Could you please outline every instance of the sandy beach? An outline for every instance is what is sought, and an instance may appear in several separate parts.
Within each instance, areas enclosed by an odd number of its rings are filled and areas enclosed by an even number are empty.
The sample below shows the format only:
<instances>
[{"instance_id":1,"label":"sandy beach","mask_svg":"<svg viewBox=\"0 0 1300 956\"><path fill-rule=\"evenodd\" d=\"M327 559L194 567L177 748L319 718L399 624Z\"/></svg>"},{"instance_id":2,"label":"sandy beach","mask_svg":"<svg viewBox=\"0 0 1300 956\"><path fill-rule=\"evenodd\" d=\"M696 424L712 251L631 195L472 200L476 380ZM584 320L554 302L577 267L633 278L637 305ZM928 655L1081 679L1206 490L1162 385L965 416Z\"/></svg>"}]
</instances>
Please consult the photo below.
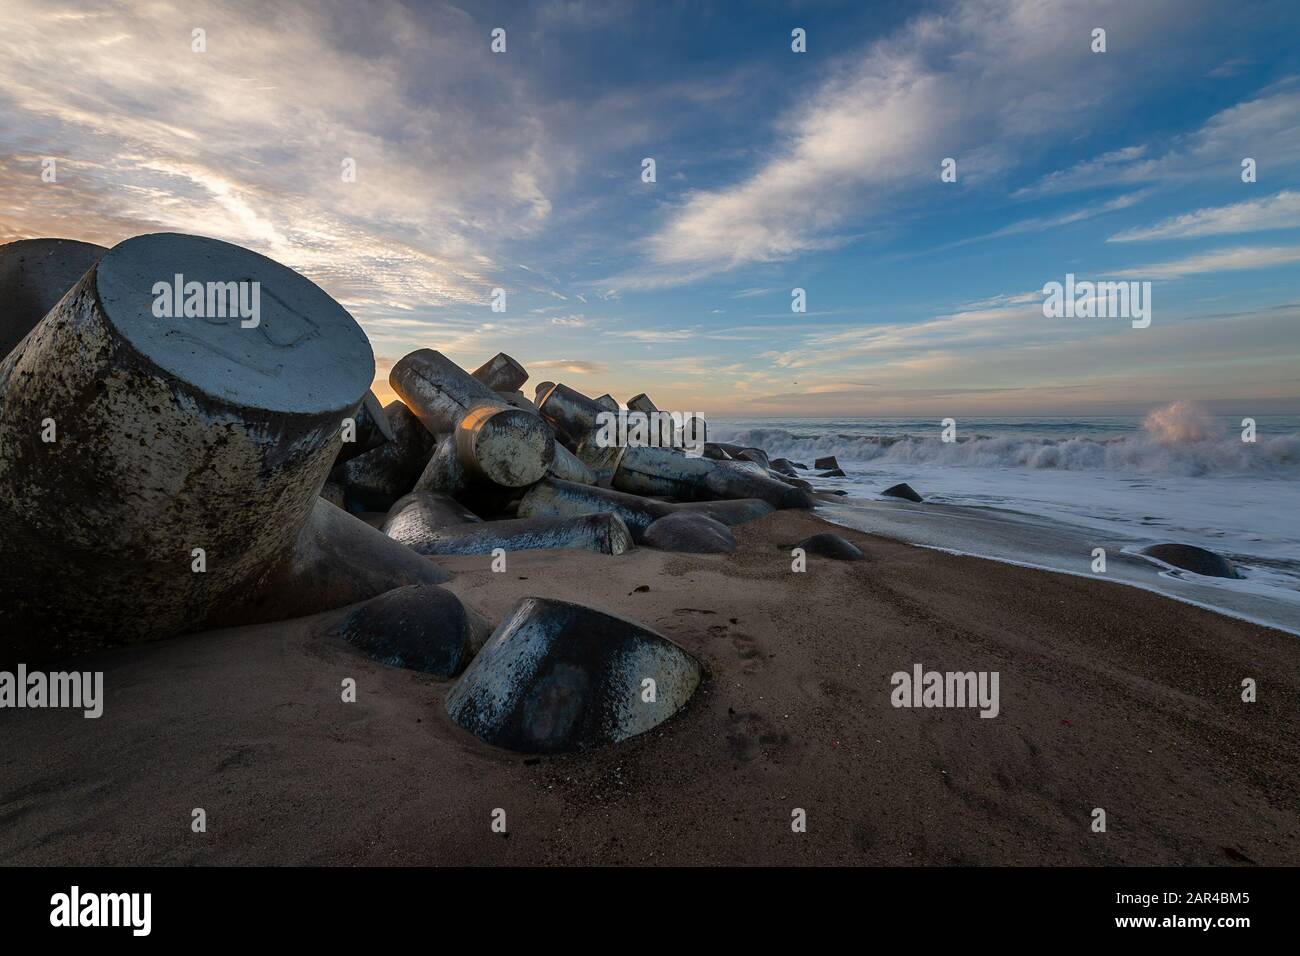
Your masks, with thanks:
<instances>
[{"instance_id":1,"label":"sandy beach","mask_svg":"<svg viewBox=\"0 0 1300 956\"><path fill-rule=\"evenodd\" d=\"M638 620L682 645L703 662L708 677L682 713L634 741L569 756L532 757L491 748L453 724L442 706L453 682L378 664L322 631L343 612L109 650L74 660L76 668L104 670L105 714L95 721L68 710L0 710L0 862L7 864L682 864L1228 864L1294 864L1300 857L1300 710L1300 645L1293 636L1228 618L1134 588L941 553L827 525L812 514L784 510L733 528L740 546L734 555L677 555L642 547L617 557L570 550L511 553L506 573L492 573L488 556L437 558L455 577L446 587L495 623L524 595L571 599ZM894 708L889 675L917 664L940 670L995 670L1001 674L1001 713L985 720L974 710ZM822 529L839 531L865 551L868 560L849 564L811 557L806 573L790 572L792 544ZM1242 703L1241 681L1258 680L1258 702ZM340 682L357 681L357 702L341 702ZM791 832L793 809L807 812L807 833ZM1092 810L1106 810L1107 832L1091 832ZM489 828L495 808L506 810L507 833ZM206 811L207 833L191 832L191 813Z\"/></svg>"}]
</instances>

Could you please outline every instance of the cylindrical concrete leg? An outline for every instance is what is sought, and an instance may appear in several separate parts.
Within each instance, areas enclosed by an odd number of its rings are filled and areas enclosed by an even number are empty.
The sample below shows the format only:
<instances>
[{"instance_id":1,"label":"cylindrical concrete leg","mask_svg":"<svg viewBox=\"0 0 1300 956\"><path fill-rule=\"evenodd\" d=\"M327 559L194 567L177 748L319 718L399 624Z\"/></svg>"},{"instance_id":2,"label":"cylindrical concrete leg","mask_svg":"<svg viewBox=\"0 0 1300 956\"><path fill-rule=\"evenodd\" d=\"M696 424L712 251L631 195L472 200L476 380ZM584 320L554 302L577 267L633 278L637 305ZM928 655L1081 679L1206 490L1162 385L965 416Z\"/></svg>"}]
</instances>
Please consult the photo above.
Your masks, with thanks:
<instances>
[{"instance_id":1,"label":"cylindrical concrete leg","mask_svg":"<svg viewBox=\"0 0 1300 956\"><path fill-rule=\"evenodd\" d=\"M421 555L488 554L499 548L509 552L525 550L569 548L584 549L606 554L620 554L634 547L634 540L628 528L616 515L609 512L571 517L523 518L448 526L431 532L417 539L413 535L403 542Z\"/></svg>"},{"instance_id":2,"label":"cylindrical concrete leg","mask_svg":"<svg viewBox=\"0 0 1300 956\"><path fill-rule=\"evenodd\" d=\"M652 400L643 392L627 400L627 408L632 411L636 411L648 414L659 410Z\"/></svg>"},{"instance_id":3,"label":"cylindrical concrete leg","mask_svg":"<svg viewBox=\"0 0 1300 956\"><path fill-rule=\"evenodd\" d=\"M579 442L598 427L597 415L608 410L593 400L561 383L554 386L539 404L539 413L564 435Z\"/></svg>"},{"instance_id":4,"label":"cylindrical concrete leg","mask_svg":"<svg viewBox=\"0 0 1300 956\"><path fill-rule=\"evenodd\" d=\"M637 447L625 449L613 477L614 487L625 492L646 495L662 495L683 500L699 500L711 498L760 498L779 508L811 508L814 502L808 493L778 481L763 473L759 466L744 462L724 462L686 456L675 450Z\"/></svg>"},{"instance_id":5,"label":"cylindrical concrete leg","mask_svg":"<svg viewBox=\"0 0 1300 956\"><path fill-rule=\"evenodd\" d=\"M457 454L470 478L493 483L506 488L523 488L543 478L554 458L555 444L553 435L538 416L530 412L500 404L474 406L461 419L454 430Z\"/></svg>"},{"instance_id":6,"label":"cylindrical concrete leg","mask_svg":"<svg viewBox=\"0 0 1300 956\"><path fill-rule=\"evenodd\" d=\"M540 405L550 390L554 387L555 383L547 381L539 383L536 387L534 397L534 403Z\"/></svg>"},{"instance_id":7,"label":"cylindrical concrete leg","mask_svg":"<svg viewBox=\"0 0 1300 956\"><path fill-rule=\"evenodd\" d=\"M547 479L533 486L520 501L518 512L520 518L569 517L606 512L616 514L625 523L635 540L639 542L646 529L657 519L673 513L675 506L640 496L556 479Z\"/></svg>"},{"instance_id":8,"label":"cylindrical concrete leg","mask_svg":"<svg viewBox=\"0 0 1300 956\"><path fill-rule=\"evenodd\" d=\"M365 336L350 315L313 283L278 263L228 243L191 236L159 233L128 240L109 250L0 365L0 633L16 625L92 641L159 637L199 627L218 609L240 602L265 570L293 548L340 447L340 421L356 409L374 376L373 354Z\"/></svg>"},{"instance_id":9,"label":"cylindrical concrete leg","mask_svg":"<svg viewBox=\"0 0 1300 956\"><path fill-rule=\"evenodd\" d=\"M605 409L610 411L617 412L620 410L619 402L607 393L598 397L594 401Z\"/></svg>"},{"instance_id":10,"label":"cylindrical concrete leg","mask_svg":"<svg viewBox=\"0 0 1300 956\"><path fill-rule=\"evenodd\" d=\"M550 476L567 481L590 485L595 484L598 476L590 467L560 443L555 444L555 457L548 472Z\"/></svg>"},{"instance_id":11,"label":"cylindrical concrete leg","mask_svg":"<svg viewBox=\"0 0 1300 956\"><path fill-rule=\"evenodd\" d=\"M514 359L505 353L499 353L473 372L472 376L494 391L503 392L515 392L522 388L529 376L527 371Z\"/></svg>"},{"instance_id":12,"label":"cylindrical concrete leg","mask_svg":"<svg viewBox=\"0 0 1300 956\"><path fill-rule=\"evenodd\" d=\"M391 387L419 418L430 432L438 436L450 434L464 415L473 407L484 404L504 404L499 396L489 387L466 372L445 356L435 350L422 349L406 355L393 366L389 378Z\"/></svg>"},{"instance_id":13,"label":"cylindrical concrete leg","mask_svg":"<svg viewBox=\"0 0 1300 956\"><path fill-rule=\"evenodd\" d=\"M107 251L104 247L71 239L25 239L0 246L0 360L2 360Z\"/></svg>"}]
</instances>

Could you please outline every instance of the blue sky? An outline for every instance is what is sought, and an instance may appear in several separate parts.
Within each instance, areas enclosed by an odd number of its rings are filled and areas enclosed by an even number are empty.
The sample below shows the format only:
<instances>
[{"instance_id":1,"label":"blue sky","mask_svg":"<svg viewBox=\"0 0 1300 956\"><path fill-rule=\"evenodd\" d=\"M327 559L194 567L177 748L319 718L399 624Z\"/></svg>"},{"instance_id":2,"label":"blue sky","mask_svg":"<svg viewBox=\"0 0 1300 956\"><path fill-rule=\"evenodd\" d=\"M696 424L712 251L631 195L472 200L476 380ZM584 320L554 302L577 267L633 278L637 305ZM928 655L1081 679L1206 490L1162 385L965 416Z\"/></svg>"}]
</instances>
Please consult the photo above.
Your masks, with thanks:
<instances>
[{"instance_id":1,"label":"blue sky","mask_svg":"<svg viewBox=\"0 0 1300 956\"><path fill-rule=\"evenodd\" d=\"M543 380L562 380L590 394L649 392L662 407L721 415L785 416L1135 413L1182 398L1231 414L1300 413L1300 7L1293 3L982 1L970 3L677 3L275 4L86 4L8 0L0 10L0 241L52 234L111 244L141 231L182 230L235 241L296 267L334 294L363 324L380 360L379 389L392 361L416 347L436 347L470 368L505 349ZM1067 275L1152 281L1153 322L1143 330L1121 320L1045 319L1041 288ZM54 157L59 181L41 182L42 159ZM957 160L957 182L939 180L944 157ZM806 30L807 53L792 53L790 31ZM1241 182L1242 158L1257 161L1257 182ZM506 53L489 50L495 27L506 29ZM806 291L807 312L790 311L794 287ZM1095 27L1106 29L1106 53L1091 52ZM505 313L489 308L496 287L507 290ZM656 160L656 183L641 181L644 158ZM345 158L356 159L356 182L342 181ZM206 51L192 50L194 29L205 30Z\"/></svg>"}]
</instances>

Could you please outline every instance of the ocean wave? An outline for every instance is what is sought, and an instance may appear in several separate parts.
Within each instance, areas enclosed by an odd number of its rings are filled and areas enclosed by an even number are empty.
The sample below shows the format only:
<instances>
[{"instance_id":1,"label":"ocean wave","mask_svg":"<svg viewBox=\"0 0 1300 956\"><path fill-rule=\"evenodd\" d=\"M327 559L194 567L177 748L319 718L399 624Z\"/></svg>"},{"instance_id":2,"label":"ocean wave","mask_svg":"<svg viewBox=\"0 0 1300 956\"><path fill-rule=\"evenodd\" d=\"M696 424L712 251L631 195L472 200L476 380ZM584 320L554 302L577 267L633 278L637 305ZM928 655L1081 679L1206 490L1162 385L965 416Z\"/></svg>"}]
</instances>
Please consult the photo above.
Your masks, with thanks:
<instances>
[{"instance_id":1,"label":"ocean wave","mask_svg":"<svg viewBox=\"0 0 1300 956\"><path fill-rule=\"evenodd\" d=\"M841 464L862 463L876 466L921 465L1077 470L1102 470L1154 475L1205 476L1300 476L1300 434L1257 438L1255 443L1242 442L1240 435L1186 427L1167 418L1149 420L1142 433L1114 439L997 437L978 435L947 442L931 436L896 435L886 436L831 433L815 436L798 435L779 427L710 430L710 439L763 448L773 457L783 457L809 464L812 458L835 455Z\"/></svg>"}]
</instances>

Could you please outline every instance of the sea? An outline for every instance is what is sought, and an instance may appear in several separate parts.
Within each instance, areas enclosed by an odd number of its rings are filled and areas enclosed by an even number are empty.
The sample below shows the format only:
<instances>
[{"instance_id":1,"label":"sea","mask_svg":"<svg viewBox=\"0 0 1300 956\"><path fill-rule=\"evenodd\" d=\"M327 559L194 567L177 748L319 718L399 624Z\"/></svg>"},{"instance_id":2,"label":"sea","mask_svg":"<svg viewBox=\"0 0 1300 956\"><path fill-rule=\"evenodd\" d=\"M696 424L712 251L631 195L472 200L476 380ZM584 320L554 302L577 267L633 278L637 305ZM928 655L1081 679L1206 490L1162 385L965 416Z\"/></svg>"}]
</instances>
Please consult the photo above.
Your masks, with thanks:
<instances>
[{"instance_id":1,"label":"sea","mask_svg":"<svg viewBox=\"0 0 1300 956\"><path fill-rule=\"evenodd\" d=\"M1300 416L1253 415L1253 442L1242 417L1213 415L1193 403L1177 402L1142 416L976 417L955 420L955 441L944 441L941 420L929 418L745 419L709 418L708 439L759 447L771 455L811 466L817 458L834 455L847 477L812 480L817 487L847 493L817 510L831 522L941 550L1105 579L1143 588L1300 635ZM1201 576L1167 566L1137 554L1145 546L1167 542L1197 545L1228 557L1242 577L1236 580ZM880 496L881 490L904 481L926 498L923 505Z\"/></svg>"}]
</instances>

